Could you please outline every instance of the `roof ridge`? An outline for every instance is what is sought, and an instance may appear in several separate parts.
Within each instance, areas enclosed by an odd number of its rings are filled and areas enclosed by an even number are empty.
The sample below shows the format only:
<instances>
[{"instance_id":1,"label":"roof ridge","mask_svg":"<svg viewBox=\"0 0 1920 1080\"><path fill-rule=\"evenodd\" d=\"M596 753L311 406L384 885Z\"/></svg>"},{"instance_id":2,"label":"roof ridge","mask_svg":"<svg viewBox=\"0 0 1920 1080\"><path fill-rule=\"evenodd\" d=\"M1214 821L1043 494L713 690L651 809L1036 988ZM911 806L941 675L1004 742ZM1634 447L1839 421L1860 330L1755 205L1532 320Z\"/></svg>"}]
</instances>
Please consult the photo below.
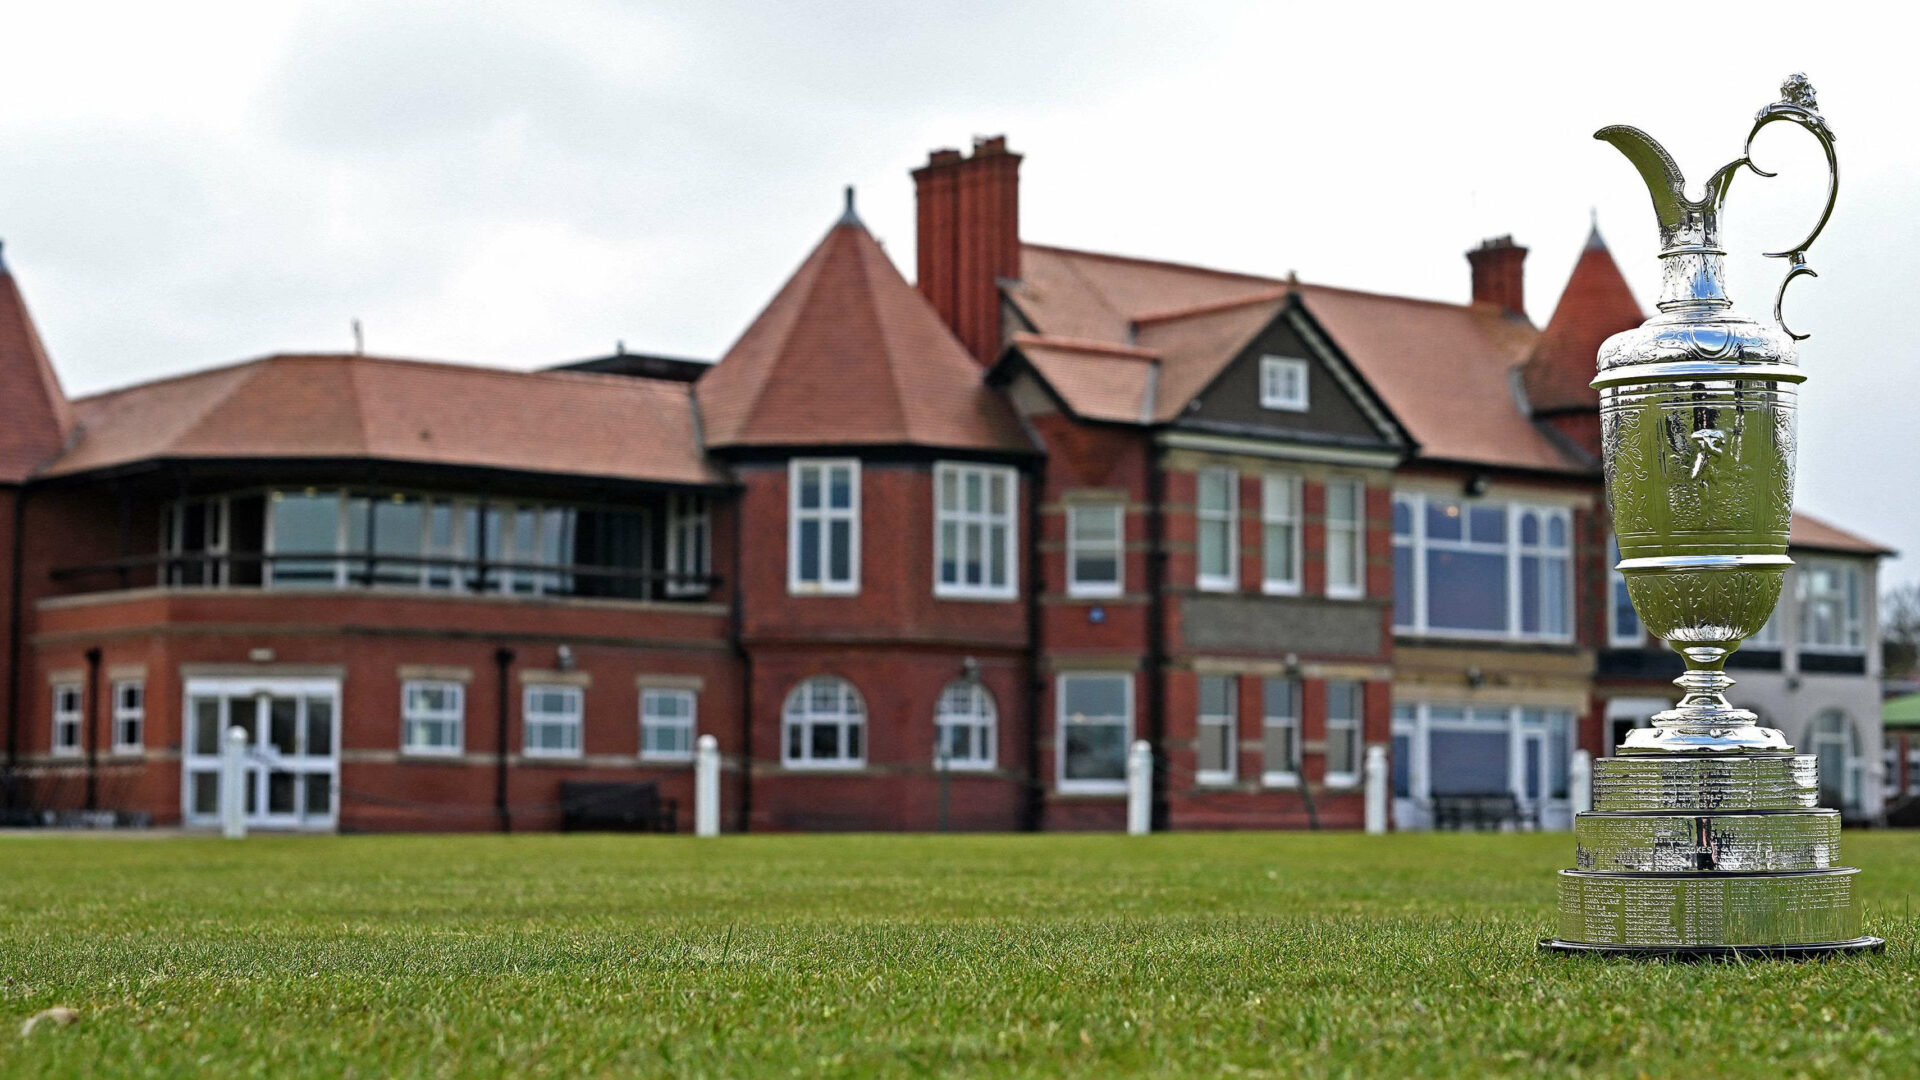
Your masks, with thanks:
<instances>
[{"instance_id":1,"label":"roof ridge","mask_svg":"<svg viewBox=\"0 0 1920 1080\"><path fill-rule=\"evenodd\" d=\"M1155 351L1136 346L1068 336L1019 332L1012 337L1016 344L1023 343L1072 351L1104 354L1117 358L1159 362L1161 356Z\"/></svg>"},{"instance_id":2,"label":"roof ridge","mask_svg":"<svg viewBox=\"0 0 1920 1080\"><path fill-rule=\"evenodd\" d=\"M1031 248L1067 255L1073 255L1145 266L1155 266L1169 269L1193 271L1219 277L1227 277L1282 284L1284 279L1241 271L1223 270L1192 263L1138 256L1022 241L1022 248Z\"/></svg>"},{"instance_id":3,"label":"roof ridge","mask_svg":"<svg viewBox=\"0 0 1920 1080\"><path fill-rule=\"evenodd\" d=\"M1205 302L1178 308L1143 314L1132 318L1134 325L1141 325L1179 320L1185 318L1231 310L1284 298L1291 293L1293 286L1283 284L1279 286L1241 296Z\"/></svg>"}]
</instances>

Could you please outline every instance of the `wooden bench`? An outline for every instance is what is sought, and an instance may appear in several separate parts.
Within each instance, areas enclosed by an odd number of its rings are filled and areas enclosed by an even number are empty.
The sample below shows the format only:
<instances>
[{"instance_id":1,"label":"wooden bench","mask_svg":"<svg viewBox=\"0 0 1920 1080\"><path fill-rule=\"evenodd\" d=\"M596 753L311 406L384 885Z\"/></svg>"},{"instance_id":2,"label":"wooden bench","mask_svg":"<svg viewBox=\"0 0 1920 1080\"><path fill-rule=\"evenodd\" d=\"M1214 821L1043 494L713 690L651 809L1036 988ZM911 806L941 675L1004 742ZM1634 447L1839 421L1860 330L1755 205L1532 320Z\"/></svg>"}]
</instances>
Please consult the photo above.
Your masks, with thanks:
<instances>
[{"instance_id":1,"label":"wooden bench","mask_svg":"<svg viewBox=\"0 0 1920 1080\"><path fill-rule=\"evenodd\" d=\"M608 831L673 833L677 831L677 803L671 799L661 799L657 783L563 781L561 785L562 831Z\"/></svg>"},{"instance_id":2,"label":"wooden bench","mask_svg":"<svg viewBox=\"0 0 1920 1080\"><path fill-rule=\"evenodd\" d=\"M1499 830L1510 822L1516 830L1527 824L1538 831L1539 823L1537 812L1526 811L1512 792L1438 795L1432 796L1433 828L1441 830Z\"/></svg>"}]
</instances>

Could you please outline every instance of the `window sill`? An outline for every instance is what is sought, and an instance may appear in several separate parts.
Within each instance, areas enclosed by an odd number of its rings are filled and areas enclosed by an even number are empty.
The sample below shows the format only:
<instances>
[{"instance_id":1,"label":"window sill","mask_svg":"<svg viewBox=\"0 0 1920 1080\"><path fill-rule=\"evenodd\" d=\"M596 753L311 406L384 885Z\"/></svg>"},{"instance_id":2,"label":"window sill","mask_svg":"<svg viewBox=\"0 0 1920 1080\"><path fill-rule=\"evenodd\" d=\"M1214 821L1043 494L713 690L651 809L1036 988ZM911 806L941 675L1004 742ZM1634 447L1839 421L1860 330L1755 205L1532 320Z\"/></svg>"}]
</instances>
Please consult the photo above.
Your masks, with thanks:
<instances>
[{"instance_id":1,"label":"window sill","mask_svg":"<svg viewBox=\"0 0 1920 1080\"><path fill-rule=\"evenodd\" d=\"M1195 589L1200 592L1207 593L1233 594L1239 591L1238 581L1201 580L1196 582Z\"/></svg>"},{"instance_id":2,"label":"window sill","mask_svg":"<svg viewBox=\"0 0 1920 1080\"><path fill-rule=\"evenodd\" d=\"M1267 596L1288 597L1297 597L1303 595L1303 589L1299 583L1280 583L1264 582L1262 586L1262 594Z\"/></svg>"},{"instance_id":3,"label":"window sill","mask_svg":"<svg viewBox=\"0 0 1920 1080\"><path fill-rule=\"evenodd\" d=\"M970 761L966 762L950 761L943 766L936 761L934 768L936 772L965 773L977 774L991 772L996 768L996 763L989 761Z\"/></svg>"},{"instance_id":4,"label":"window sill","mask_svg":"<svg viewBox=\"0 0 1920 1080\"><path fill-rule=\"evenodd\" d=\"M814 773L861 773L867 771L867 763L863 761L850 761L824 761L820 762L800 761L782 761L781 768L788 771Z\"/></svg>"},{"instance_id":5,"label":"window sill","mask_svg":"<svg viewBox=\"0 0 1920 1080\"><path fill-rule=\"evenodd\" d=\"M1336 591L1329 589L1324 596L1330 600L1352 602L1366 599L1365 590L1353 591Z\"/></svg>"},{"instance_id":6,"label":"window sill","mask_svg":"<svg viewBox=\"0 0 1920 1080\"><path fill-rule=\"evenodd\" d=\"M657 766L688 766L693 764L695 759L692 754L643 754L639 755L638 760L642 765Z\"/></svg>"},{"instance_id":7,"label":"window sill","mask_svg":"<svg viewBox=\"0 0 1920 1080\"><path fill-rule=\"evenodd\" d=\"M1076 599L1103 600L1115 599L1124 595L1124 588L1118 585L1110 587L1104 585L1096 587L1088 586L1076 586L1069 584L1066 594L1069 598Z\"/></svg>"},{"instance_id":8,"label":"window sill","mask_svg":"<svg viewBox=\"0 0 1920 1080\"><path fill-rule=\"evenodd\" d=\"M979 602L1010 602L1019 600L1018 591L991 592L957 591L936 587L933 594L936 599Z\"/></svg>"},{"instance_id":9,"label":"window sill","mask_svg":"<svg viewBox=\"0 0 1920 1080\"><path fill-rule=\"evenodd\" d=\"M402 760L419 760L434 761L457 760L465 754L464 747L440 748L420 748L401 746L399 753Z\"/></svg>"},{"instance_id":10,"label":"window sill","mask_svg":"<svg viewBox=\"0 0 1920 1080\"><path fill-rule=\"evenodd\" d=\"M1297 789L1299 785L1299 778L1297 774L1290 773L1286 774L1269 773L1261 776L1261 785L1266 788L1275 789Z\"/></svg>"},{"instance_id":11,"label":"window sill","mask_svg":"<svg viewBox=\"0 0 1920 1080\"><path fill-rule=\"evenodd\" d=\"M1056 794L1067 796L1109 797L1125 797L1127 793L1126 781L1061 781L1056 784Z\"/></svg>"},{"instance_id":12,"label":"window sill","mask_svg":"<svg viewBox=\"0 0 1920 1080\"><path fill-rule=\"evenodd\" d=\"M1225 789L1236 787L1239 779L1233 774L1226 774L1196 773L1194 782L1195 787Z\"/></svg>"},{"instance_id":13,"label":"window sill","mask_svg":"<svg viewBox=\"0 0 1920 1080\"><path fill-rule=\"evenodd\" d=\"M522 762L526 764L575 764L584 761L585 754L578 752L548 752L523 751L521 755Z\"/></svg>"}]
</instances>

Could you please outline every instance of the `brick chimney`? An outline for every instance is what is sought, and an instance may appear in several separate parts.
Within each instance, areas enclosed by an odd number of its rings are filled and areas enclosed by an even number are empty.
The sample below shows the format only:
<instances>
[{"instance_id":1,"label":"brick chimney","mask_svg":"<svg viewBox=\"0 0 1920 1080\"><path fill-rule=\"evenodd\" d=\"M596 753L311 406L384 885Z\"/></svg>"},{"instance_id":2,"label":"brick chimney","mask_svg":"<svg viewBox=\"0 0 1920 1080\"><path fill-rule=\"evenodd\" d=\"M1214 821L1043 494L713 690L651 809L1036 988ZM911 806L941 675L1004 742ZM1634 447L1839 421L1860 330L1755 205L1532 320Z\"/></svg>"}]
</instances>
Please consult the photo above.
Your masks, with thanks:
<instances>
[{"instance_id":1,"label":"brick chimney","mask_svg":"<svg viewBox=\"0 0 1920 1080\"><path fill-rule=\"evenodd\" d=\"M1489 303L1498 306L1505 315L1524 317L1524 261L1529 249L1516 245L1511 235L1484 240L1480 246L1468 252L1466 256L1471 265L1472 298L1475 303Z\"/></svg>"},{"instance_id":2,"label":"brick chimney","mask_svg":"<svg viewBox=\"0 0 1920 1080\"><path fill-rule=\"evenodd\" d=\"M971 157L951 148L931 151L926 165L913 171L917 204L917 273L919 290L975 358L984 365L993 363L1003 344L998 280L1020 276L1018 171L1022 156L1007 150L1005 135L975 139Z\"/></svg>"}]
</instances>

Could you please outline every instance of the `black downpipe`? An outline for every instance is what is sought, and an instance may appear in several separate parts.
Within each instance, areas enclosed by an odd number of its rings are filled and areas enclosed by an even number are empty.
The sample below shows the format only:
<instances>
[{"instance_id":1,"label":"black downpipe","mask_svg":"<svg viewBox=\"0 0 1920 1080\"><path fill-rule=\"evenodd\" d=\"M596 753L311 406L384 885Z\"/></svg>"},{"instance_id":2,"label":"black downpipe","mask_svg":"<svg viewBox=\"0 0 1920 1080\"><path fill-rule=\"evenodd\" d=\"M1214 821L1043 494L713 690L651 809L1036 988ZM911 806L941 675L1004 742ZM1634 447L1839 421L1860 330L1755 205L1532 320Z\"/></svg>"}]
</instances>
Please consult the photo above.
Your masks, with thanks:
<instances>
[{"instance_id":1,"label":"black downpipe","mask_svg":"<svg viewBox=\"0 0 1920 1080\"><path fill-rule=\"evenodd\" d=\"M1044 781L1040 771L1041 749L1041 709L1045 694L1041 671L1043 651L1043 624L1042 592L1045 582L1041 561L1041 507L1046 493L1045 468L1034 468L1027 512L1027 544L1028 578L1026 592L1027 647L1025 653L1025 785L1019 825L1023 831L1039 831L1044 825Z\"/></svg>"},{"instance_id":2,"label":"black downpipe","mask_svg":"<svg viewBox=\"0 0 1920 1080\"><path fill-rule=\"evenodd\" d=\"M102 651L98 646L86 650L85 656L88 666L86 693L85 749L86 757L85 792L85 809L89 812L97 811L98 771L98 721L100 705L100 678Z\"/></svg>"},{"instance_id":3,"label":"black downpipe","mask_svg":"<svg viewBox=\"0 0 1920 1080\"><path fill-rule=\"evenodd\" d=\"M501 646L494 654L497 672L497 715L495 807L501 833L511 833L511 816L508 798L508 729L510 714L510 669L515 657L513 650Z\"/></svg>"},{"instance_id":4,"label":"black downpipe","mask_svg":"<svg viewBox=\"0 0 1920 1080\"><path fill-rule=\"evenodd\" d=\"M25 510L31 489L21 487L16 489L13 511L8 624L8 667L6 749L7 783L0 784L0 798L4 798L8 809L14 808L15 790L11 775L18 765L23 649L22 637L23 627L24 539Z\"/></svg>"},{"instance_id":5,"label":"black downpipe","mask_svg":"<svg viewBox=\"0 0 1920 1080\"><path fill-rule=\"evenodd\" d=\"M1152 434L1144 435L1147 460L1147 530L1148 552L1146 570L1148 598L1147 655L1144 681L1147 712L1146 736L1153 750L1150 827L1155 832L1169 829L1168 762L1165 745L1165 579L1164 509L1165 478L1163 464Z\"/></svg>"},{"instance_id":6,"label":"black downpipe","mask_svg":"<svg viewBox=\"0 0 1920 1080\"><path fill-rule=\"evenodd\" d=\"M736 500L732 514L733 536L730 629L731 644L742 668L739 796L735 831L741 833L749 832L752 800L753 754L754 679L752 657L744 642L743 540L741 503Z\"/></svg>"}]
</instances>

